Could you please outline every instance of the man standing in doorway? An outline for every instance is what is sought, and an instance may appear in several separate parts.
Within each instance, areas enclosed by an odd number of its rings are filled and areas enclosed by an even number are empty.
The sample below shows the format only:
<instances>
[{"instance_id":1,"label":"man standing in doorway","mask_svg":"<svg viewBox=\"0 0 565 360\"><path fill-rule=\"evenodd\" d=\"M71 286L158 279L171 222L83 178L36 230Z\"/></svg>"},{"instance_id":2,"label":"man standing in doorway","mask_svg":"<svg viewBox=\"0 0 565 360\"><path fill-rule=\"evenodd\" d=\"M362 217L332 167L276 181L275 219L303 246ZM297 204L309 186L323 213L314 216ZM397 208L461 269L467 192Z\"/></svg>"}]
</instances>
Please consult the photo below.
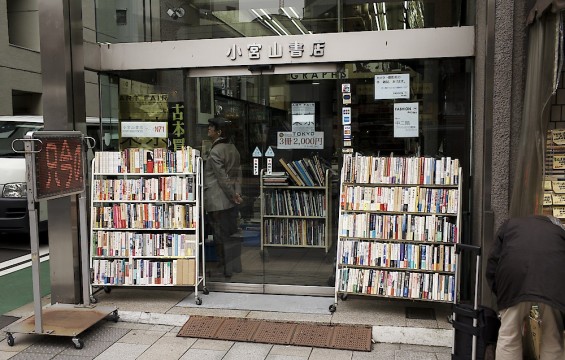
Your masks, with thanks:
<instances>
[{"instance_id":1,"label":"man standing in doorway","mask_svg":"<svg viewBox=\"0 0 565 360\"><path fill-rule=\"evenodd\" d=\"M236 147L230 140L233 131L231 121L221 117L216 117L209 120L208 135L212 143L204 168L204 206L211 224L216 252L218 259L226 277L231 277L233 272L242 272L240 254L237 250L241 244L232 244L231 235L237 232L238 205L242 203L241 190L241 184L242 174L240 164L240 155Z\"/></svg>"},{"instance_id":2,"label":"man standing in doorway","mask_svg":"<svg viewBox=\"0 0 565 360\"><path fill-rule=\"evenodd\" d=\"M565 310L565 231L559 220L551 216L533 215L508 220L500 227L487 263L486 276L490 287L497 297L497 303L501 319L501 324L497 343L496 360L514 360L522 358L522 331L525 318L529 315L532 305L538 305L541 322L540 360L564 360L563 332L564 328L562 314Z\"/></svg>"}]
</instances>

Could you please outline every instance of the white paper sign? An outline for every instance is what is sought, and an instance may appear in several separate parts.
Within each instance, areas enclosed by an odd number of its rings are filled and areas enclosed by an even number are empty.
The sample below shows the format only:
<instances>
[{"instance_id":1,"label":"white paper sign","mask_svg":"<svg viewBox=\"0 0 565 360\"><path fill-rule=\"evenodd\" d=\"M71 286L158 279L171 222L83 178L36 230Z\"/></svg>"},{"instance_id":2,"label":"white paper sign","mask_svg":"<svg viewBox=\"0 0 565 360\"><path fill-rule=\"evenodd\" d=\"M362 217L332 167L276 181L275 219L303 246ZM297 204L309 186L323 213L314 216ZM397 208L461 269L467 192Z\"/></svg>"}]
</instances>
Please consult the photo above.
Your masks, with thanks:
<instances>
[{"instance_id":1,"label":"white paper sign","mask_svg":"<svg viewBox=\"0 0 565 360\"><path fill-rule=\"evenodd\" d=\"M409 74L387 74L385 75L375 75L375 100L392 99L410 99L410 79Z\"/></svg>"},{"instance_id":2,"label":"white paper sign","mask_svg":"<svg viewBox=\"0 0 565 360\"><path fill-rule=\"evenodd\" d=\"M324 132L316 132L277 132L277 149L324 149Z\"/></svg>"},{"instance_id":3,"label":"white paper sign","mask_svg":"<svg viewBox=\"0 0 565 360\"><path fill-rule=\"evenodd\" d=\"M407 137L418 137L418 118L419 110L418 103L395 103L394 106L394 138Z\"/></svg>"},{"instance_id":4,"label":"white paper sign","mask_svg":"<svg viewBox=\"0 0 565 360\"><path fill-rule=\"evenodd\" d=\"M292 132L313 132L315 129L315 119L313 114L306 115L292 115Z\"/></svg>"},{"instance_id":5,"label":"white paper sign","mask_svg":"<svg viewBox=\"0 0 565 360\"><path fill-rule=\"evenodd\" d=\"M315 115L315 103L292 103L291 106L291 114L294 115Z\"/></svg>"},{"instance_id":6,"label":"white paper sign","mask_svg":"<svg viewBox=\"0 0 565 360\"><path fill-rule=\"evenodd\" d=\"M124 121L120 122L121 128L121 137L138 137L161 138L167 138L167 122L138 121Z\"/></svg>"}]
</instances>

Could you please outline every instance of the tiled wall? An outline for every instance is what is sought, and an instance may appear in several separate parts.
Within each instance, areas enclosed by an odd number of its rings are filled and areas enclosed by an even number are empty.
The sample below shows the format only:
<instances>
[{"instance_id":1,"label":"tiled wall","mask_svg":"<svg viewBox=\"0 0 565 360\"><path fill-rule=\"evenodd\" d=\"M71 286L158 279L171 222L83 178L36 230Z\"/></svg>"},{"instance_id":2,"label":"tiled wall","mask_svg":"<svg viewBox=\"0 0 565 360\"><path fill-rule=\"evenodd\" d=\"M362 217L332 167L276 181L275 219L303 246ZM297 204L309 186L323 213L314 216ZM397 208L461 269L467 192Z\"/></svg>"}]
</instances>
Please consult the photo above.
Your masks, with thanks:
<instances>
[{"instance_id":1,"label":"tiled wall","mask_svg":"<svg viewBox=\"0 0 565 360\"><path fill-rule=\"evenodd\" d=\"M564 72L562 72L560 78L559 84L555 95L550 101L551 106L550 119L548 129L551 130L552 129L565 128L565 86L564 82L565 78Z\"/></svg>"}]
</instances>

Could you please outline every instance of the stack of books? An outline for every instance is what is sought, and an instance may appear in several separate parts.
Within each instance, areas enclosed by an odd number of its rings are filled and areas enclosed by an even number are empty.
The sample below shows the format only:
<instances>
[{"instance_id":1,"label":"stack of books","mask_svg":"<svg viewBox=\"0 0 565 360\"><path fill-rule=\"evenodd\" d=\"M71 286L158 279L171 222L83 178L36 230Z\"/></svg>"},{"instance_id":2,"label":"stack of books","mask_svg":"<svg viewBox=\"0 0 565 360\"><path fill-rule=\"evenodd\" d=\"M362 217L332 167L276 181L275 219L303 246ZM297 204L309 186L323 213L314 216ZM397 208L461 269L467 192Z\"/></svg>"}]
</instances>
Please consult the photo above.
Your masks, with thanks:
<instances>
[{"instance_id":1,"label":"stack of books","mask_svg":"<svg viewBox=\"0 0 565 360\"><path fill-rule=\"evenodd\" d=\"M273 172L270 174L263 174L263 185L268 186L275 186L288 185L288 175L284 172Z\"/></svg>"},{"instance_id":2,"label":"stack of books","mask_svg":"<svg viewBox=\"0 0 565 360\"><path fill-rule=\"evenodd\" d=\"M306 158L299 160L292 161L287 163L283 158L278 160L290 176L293 183L298 186L325 186L325 178L324 169L322 165L322 161L316 155L311 158Z\"/></svg>"}]
</instances>

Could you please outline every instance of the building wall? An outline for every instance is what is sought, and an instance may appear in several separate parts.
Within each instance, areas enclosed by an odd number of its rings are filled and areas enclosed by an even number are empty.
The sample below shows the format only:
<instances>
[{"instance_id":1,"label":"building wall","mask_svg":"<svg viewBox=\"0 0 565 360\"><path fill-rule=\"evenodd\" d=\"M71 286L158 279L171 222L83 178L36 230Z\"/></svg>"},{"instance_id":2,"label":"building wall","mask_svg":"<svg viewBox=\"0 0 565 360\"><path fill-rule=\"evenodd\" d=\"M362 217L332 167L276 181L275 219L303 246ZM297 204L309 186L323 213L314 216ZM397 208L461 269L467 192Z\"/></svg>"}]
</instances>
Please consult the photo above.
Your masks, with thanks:
<instances>
[{"instance_id":1,"label":"building wall","mask_svg":"<svg viewBox=\"0 0 565 360\"><path fill-rule=\"evenodd\" d=\"M40 94L42 93L41 60L39 51L12 45L9 42L7 0L0 0L0 80L0 115L13 115L13 106L12 91L19 91ZM85 52L85 63L92 63L92 57L98 56L96 51L98 47L96 43L94 1L83 1L83 35L85 42L85 47L95 51ZM98 76L96 72L86 70L85 74L87 103L86 108L86 116L99 116L99 101ZM25 31L29 31L36 40L29 43L39 43L38 23L34 26L24 27ZM41 101L38 106L31 107L29 115L42 115ZM26 4L35 3L35 7L40 0L35 1L26 1Z\"/></svg>"},{"instance_id":2,"label":"building wall","mask_svg":"<svg viewBox=\"0 0 565 360\"><path fill-rule=\"evenodd\" d=\"M12 96L12 91L16 90L35 93L42 93L42 88L40 65L40 55L38 51L15 46L9 44L8 17L6 0L0 0L0 80L0 115L13 115ZM31 26L31 31L38 28Z\"/></svg>"}]
</instances>

